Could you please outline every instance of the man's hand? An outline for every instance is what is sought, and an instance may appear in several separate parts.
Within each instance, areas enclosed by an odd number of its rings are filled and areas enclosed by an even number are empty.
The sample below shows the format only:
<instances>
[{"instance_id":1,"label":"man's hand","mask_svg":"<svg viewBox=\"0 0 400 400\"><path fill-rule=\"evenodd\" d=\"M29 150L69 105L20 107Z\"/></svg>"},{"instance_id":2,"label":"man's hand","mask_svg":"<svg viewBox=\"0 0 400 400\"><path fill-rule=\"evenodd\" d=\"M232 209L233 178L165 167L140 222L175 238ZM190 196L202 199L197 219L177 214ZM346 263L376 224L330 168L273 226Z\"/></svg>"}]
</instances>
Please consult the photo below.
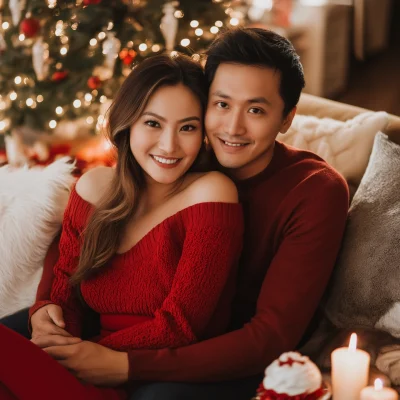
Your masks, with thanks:
<instances>
[{"instance_id":1,"label":"man's hand","mask_svg":"<svg viewBox=\"0 0 400 400\"><path fill-rule=\"evenodd\" d=\"M44 350L72 373L79 379L95 385L110 386L117 386L128 381L129 366L127 353L115 351L98 344L87 341L81 341L80 343L63 346L59 345L52 347L46 347Z\"/></svg>"},{"instance_id":2,"label":"man's hand","mask_svg":"<svg viewBox=\"0 0 400 400\"><path fill-rule=\"evenodd\" d=\"M79 338L70 336L56 335L53 334L49 335L41 335L31 339L31 341L39 347L43 349L50 347L57 346L63 346L75 344L82 342L83 341Z\"/></svg>"},{"instance_id":3,"label":"man's hand","mask_svg":"<svg viewBox=\"0 0 400 400\"><path fill-rule=\"evenodd\" d=\"M58 335L62 336L71 337L71 336L65 329L65 323L63 317L63 313L61 307L54 304L49 304L39 309L33 314L31 318L32 334L32 338L35 339L40 336L54 335Z\"/></svg>"}]
</instances>

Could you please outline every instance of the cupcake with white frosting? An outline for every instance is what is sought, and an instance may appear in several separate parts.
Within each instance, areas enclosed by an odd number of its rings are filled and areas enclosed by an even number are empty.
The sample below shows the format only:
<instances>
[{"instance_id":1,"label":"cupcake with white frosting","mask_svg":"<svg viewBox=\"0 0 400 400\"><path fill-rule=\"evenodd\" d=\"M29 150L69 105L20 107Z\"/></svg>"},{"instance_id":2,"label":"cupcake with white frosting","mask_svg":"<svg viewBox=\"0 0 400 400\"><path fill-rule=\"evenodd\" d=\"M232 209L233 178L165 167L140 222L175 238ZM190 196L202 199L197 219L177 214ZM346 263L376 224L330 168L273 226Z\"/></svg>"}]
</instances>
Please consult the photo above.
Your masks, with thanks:
<instances>
[{"instance_id":1,"label":"cupcake with white frosting","mask_svg":"<svg viewBox=\"0 0 400 400\"><path fill-rule=\"evenodd\" d=\"M265 377L259 389L256 399L261 400L317 400L323 397L325 393L323 386L321 373L317 366L306 356L304 356L297 352L288 352L283 354L265 369Z\"/></svg>"}]
</instances>

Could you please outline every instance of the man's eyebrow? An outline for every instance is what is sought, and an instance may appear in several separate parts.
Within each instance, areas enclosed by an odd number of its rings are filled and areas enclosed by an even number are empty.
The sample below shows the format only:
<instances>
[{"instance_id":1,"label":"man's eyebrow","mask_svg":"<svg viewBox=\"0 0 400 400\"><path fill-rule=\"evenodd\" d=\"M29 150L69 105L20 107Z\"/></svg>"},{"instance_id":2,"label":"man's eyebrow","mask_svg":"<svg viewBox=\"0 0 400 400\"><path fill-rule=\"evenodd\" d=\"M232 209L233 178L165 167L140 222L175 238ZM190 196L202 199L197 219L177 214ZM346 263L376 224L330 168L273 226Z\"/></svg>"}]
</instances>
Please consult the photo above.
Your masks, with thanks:
<instances>
[{"instance_id":1,"label":"man's eyebrow","mask_svg":"<svg viewBox=\"0 0 400 400\"><path fill-rule=\"evenodd\" d=\"M149 112L145 112L141 115L147 115L155 117L165 122L167 121L166 118L163 117L155 113L148 111ZM190 116L192 117L187 117L180 120L177 122L181 123L190 121L195 120L200 122L201 121L199 117L195 116Z\"/></svg>"},{"instance_id":2,"label":"man's eyebrow","mask_svg":"<svg viewBox=\"0 0 400 400\"><path fill-rule=\"evenodd\" d=\"M271 102L264 97L261 96L259 97L252 98L246 101L251 104L255 103L259 103L266 104L270 106L271 106ZM226 99L230 99L232 98L228 95L218 90L214 92L213 91L212 95Z\"/></svg>"},{"instance_id":3,"label":"man's eyebrow","mask_svg":"<svg viewBox=\"0 0 400 400\"><path fill-rule=\"evenodd\" d=\"M250 103L261 103L266 104L271 106L271 102L269 101L264 97L258 97L250 99L247 101Z\"/></svg>"}]
</instances>

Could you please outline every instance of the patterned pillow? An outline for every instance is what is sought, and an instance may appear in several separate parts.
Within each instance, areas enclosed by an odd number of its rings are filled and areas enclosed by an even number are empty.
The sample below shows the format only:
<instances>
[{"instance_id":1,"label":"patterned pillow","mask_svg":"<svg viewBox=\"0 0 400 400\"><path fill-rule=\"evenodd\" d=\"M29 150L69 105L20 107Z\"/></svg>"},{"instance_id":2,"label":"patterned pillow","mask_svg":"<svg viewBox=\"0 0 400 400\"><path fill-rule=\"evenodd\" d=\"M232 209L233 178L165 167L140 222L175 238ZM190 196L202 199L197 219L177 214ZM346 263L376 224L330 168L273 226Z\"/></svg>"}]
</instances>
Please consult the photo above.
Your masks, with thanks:
<instances>
[{"instance_id":1,"label":"patterned pillow","mask_svg":"<svg viewBox=\"0 0 400 400\"><path fill-rule=\"evenodd\" d=\"M358 115L352 119L345 122L327 118L320 119L314 116L296 115L294 119L291 127L287 133L278 135L278 140L298 148L311 151L317 154L341 173L348 182L353 193L358 186L366 169L371 152L374 138L379 131L384 131L389 121L387 112L366 112Z\"/></svg>"}]
</instances>

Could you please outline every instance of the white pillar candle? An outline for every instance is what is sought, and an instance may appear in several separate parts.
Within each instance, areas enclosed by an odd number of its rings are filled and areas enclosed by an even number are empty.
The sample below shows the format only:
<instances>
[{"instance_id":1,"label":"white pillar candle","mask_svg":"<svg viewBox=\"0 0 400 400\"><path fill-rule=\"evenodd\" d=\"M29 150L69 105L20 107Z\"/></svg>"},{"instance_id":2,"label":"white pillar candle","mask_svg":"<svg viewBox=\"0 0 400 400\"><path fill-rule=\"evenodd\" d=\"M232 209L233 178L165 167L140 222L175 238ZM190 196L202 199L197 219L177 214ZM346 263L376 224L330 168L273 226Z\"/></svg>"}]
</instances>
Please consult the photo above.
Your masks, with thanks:
<instances>
[{"instance_id":1,"label":"white pillar candle","mask_svg":"<svg viewBox=\"0 0 400 400\"><path fill-rule=\"evenodd\" d=\"M370 358L369 354L362 350L357 349L357 336L354 332L351 336L350 343L348 348L340 348L333 351L331 355L332 373L332 387L334 399L343 400L359 400L361 390L367 385L369 372Z\"/></svg>"},{"instance_id":2,"label":"white pillar candle","mask_svg":"<svg viewBox=\"0 0 400 400\"><path fill-rule=\"evenodd\" d=\"M374 387L370 386L366 387L367 388L362 389L361 393L360 400L398 400L398 394L394 389L388 388L383 387L383 383L381 379L375 379Z\"/></svg>"}]
</instances>

